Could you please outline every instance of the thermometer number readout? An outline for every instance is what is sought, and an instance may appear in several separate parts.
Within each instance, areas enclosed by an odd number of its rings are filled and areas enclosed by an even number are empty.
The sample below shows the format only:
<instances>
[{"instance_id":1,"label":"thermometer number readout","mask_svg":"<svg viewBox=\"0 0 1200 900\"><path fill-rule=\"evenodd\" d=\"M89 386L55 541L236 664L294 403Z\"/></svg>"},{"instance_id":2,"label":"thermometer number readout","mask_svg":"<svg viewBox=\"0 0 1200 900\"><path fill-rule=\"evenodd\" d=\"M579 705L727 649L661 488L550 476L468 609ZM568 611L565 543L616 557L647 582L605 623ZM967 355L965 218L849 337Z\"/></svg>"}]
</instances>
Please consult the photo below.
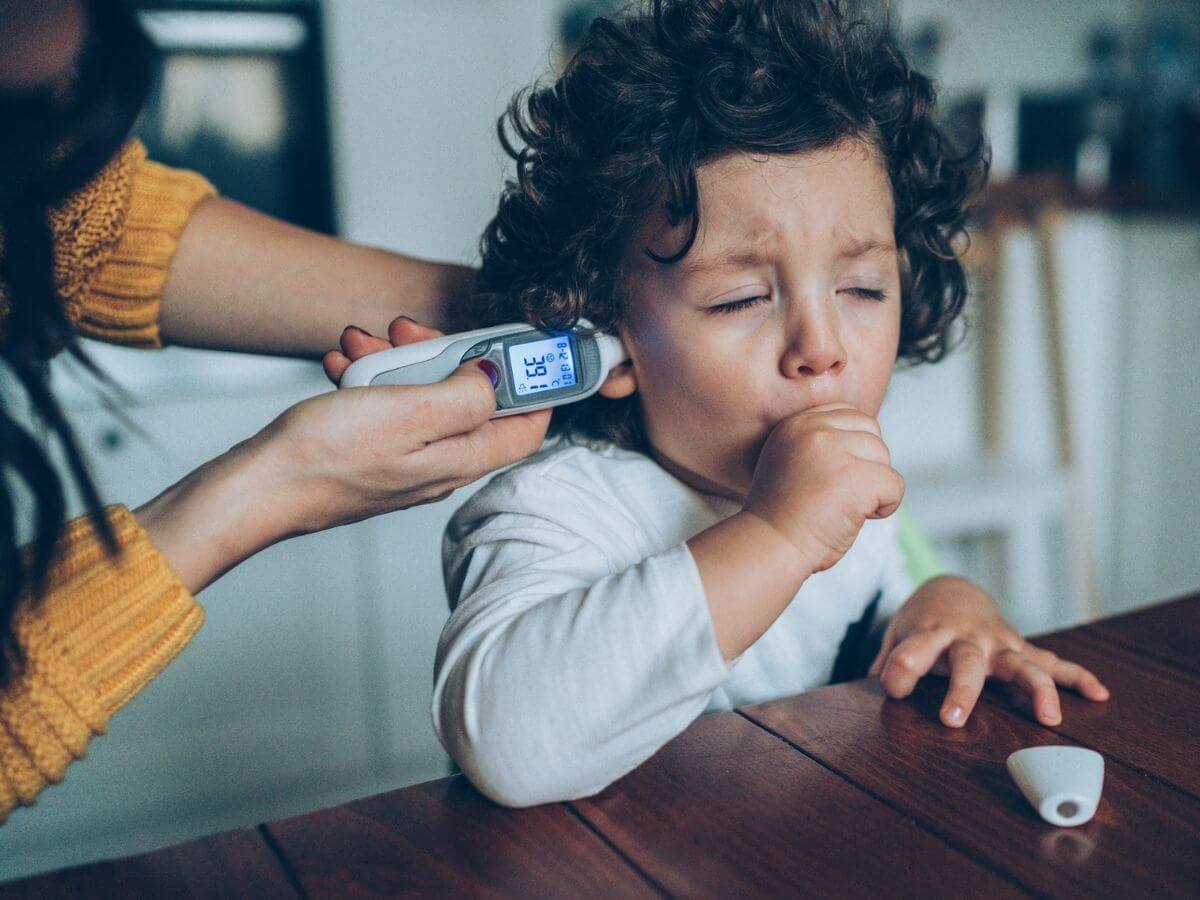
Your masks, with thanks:
<instances>
[{"instance_id":1,"label":"thermometer number readout","mask_svg":"<svg viewBox=\"0 0 1200 900\"><path fill-rule=\"evenodd\" d=\"M514 391L518 396L522 396L574 386L577 380L575 358L568 335L560 335L548 338L508 346L508 353Z\"/></svg>"}]
</instances>

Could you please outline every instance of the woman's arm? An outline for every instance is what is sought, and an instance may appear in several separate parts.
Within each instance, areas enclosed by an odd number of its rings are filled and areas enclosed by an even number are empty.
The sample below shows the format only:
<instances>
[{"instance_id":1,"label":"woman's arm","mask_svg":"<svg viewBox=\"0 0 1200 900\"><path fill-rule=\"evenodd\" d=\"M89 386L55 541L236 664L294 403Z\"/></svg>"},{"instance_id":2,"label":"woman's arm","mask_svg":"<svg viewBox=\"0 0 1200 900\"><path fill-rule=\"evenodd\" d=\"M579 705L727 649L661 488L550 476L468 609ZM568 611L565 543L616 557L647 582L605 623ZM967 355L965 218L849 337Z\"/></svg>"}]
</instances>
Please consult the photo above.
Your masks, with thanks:
<instances>
[{"instance_id":1,"label":"woman's arm","mask_svg":"<svg viewBox=\"0 0 1200 900\"><path fill-rule=\"evenodd\" d=\"M198 592L229 569L270 545L296 535L318 531L441 498L484 475L527 456L541 445L549 420L549 410L494 419L495 399L491 381L474 364L466 363L437 385L381 386L321 394L290 408L262 431L198 469L136 511L139 522L189 591Z\"/></svg>"},{"instance_id":2,"label":"woman's arm","mask_svg":"<svg viewBox=\"0 0 1200 900\"><path fill-rule=\"evenodd\" d=\"M83 755L91 736L103 733L109 718L172 660L200 626L203 614L191 595L263 547L295 534L319 530L440 497L496 467L515 461L538 448L549 420L549 411L491 420L496 404L489 378L469 363L440 384L408 387L379 387L321 394L290 409L266 429L192 473L132 514L119 506L106 512L122 553L111 559L86 517L71 522L43 596L18 607L14 629L28 664L16 682L0 689L0 747L0 824L14 806L31 803L49 783L60 781L69 763ZM393 331L399 341L412 337L412 325ZM354 358L371 350L342 346Z\"/></svg>"},{"instance_id":3,"label":"woman's arm","mask_svg":"<svg viewBox=\"0 0 1200 900\"><path fill-rule=\"evenodd\" d=\"M455 327L455 305L471 293L476 272L463 266L425 261L374 248L356 245L288 224L225 198L210 198L201 202L189 219L170 265L161 303L160 330L164 342L188 346L313 357L336 345L343 328L352 322L375 334L385 334L389 322L401 313L445 331Z\"/></svg>"}]
</instances>

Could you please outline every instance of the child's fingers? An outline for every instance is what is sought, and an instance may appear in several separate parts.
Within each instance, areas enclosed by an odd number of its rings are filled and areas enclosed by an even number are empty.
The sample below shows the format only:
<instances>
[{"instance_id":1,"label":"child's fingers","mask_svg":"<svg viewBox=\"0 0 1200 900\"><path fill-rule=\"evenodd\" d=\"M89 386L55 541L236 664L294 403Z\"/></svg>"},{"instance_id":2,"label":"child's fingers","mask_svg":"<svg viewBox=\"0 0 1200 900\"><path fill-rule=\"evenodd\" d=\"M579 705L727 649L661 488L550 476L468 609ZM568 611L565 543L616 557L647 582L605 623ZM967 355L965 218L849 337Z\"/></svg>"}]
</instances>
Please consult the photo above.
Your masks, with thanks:
<instances>
[{"instance_id":1,"label":"child's fingers","mask_svg":"<svg viewBox=\"0 0 1200 900\"><path fill-rule=\"evenodd\" d=\"M881 438L881 430L877 420L849 404L841 403L833 403L807 409L802 415L817 413L821 414L824 424L846 431L861 431L872 434L877 438Z\"/></svg>"},{"instance_id":2,"label":"child's fingers","mask_svg":"<svg viewBox=\"0 0 1200 900\"><path fill-rule=\"evenodd\" d=\"M1035 717L1041 723L1047 725L1059 725L1062 719L1060 701L1054 679L1044 670L1023 654L1015 650L1004 650L997 655L993 663L993 673L997 678L1014 683L1025 692L1030 698Z\"/></svg>"},{"instance_id":3,"label":"child's fingers","mask_svg":"<svg viewBox=\"0 0 1200 900\"><path fill-rule=\"evenodd\" d=\"M950 683L940 711L941 722L950 727L961 727L969 717L983 689L989 668L986 654L980 646L971 641L959 640L952 643L947 653L950 672Z\"/></svg>"},{"instance_id":4,"label":"child's fingers","mask_svg":"<svg viewBox=\"0 0 1200 900\"><path fill-rule=\"evenodd\" d=\"M1109 699L1110 693L1094 673L1078 664L1057 658L1051 672L1054 682L1060 685L1072 688L1087 699L1095 701L1103 701Z\"/></svg>"},{"instance_id":5,"label":"child's fingers","mask_svg":"<svg viewBox=\"0 0 1200 900\"><path fill-rule=\"evenodd\" d=\"M1103 701L1108 699L1110 695L1109 691L1091 671L1080 665L1063 659L1051 651L1027 644L1026 655L1032 657L1039 666L1049 673L1058 685L1071 688L1086 698L1095 701Z\"/></svg>"},{"instance_id":6,"label":"child's fingers","mask_svg":"<svg viewBox=\"0 0 1200 900\"><path fill-rule=\"evenodd\" d=\"M888 695L897 699L908 696L913 690L920 678L930 671L952 638L951 634L940 630L918 631L897 644L890 653L881 673L881 684Z\"/></svg>"},{"instance_id":7,"label":"child's fingers","mask_svg":"<svg viewBox=\"0 0 1200 900\"><path fill-rule=\"evenodd\" d=\"M869 667L867 673L868 677L877 677L881 672L885 662L894 646L894 642L890 640L887 633L885 633L881 646L875 657Z\"/></svg>"}]
</instances>

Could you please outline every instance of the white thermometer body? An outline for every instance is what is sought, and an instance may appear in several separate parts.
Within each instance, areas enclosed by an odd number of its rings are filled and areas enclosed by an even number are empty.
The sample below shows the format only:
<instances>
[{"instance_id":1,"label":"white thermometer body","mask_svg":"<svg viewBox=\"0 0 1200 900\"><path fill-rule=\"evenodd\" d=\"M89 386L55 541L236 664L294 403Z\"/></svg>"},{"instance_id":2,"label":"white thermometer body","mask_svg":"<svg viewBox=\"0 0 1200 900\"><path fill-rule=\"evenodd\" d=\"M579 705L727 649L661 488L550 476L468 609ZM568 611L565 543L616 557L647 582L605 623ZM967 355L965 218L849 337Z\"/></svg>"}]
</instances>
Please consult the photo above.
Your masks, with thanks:
<instances>
[{"instance_id":1,"label":"white thermometer body","mask_svg":"<svg viewBox=\"0 0 1200 900\"><path fill-rule=\"evenodd\" d=\"M413 385L440 382L464 361L479 360L493 364L497 406L495 418L546 408L585 399L597 391L612 367L628 358L619 339L611 335L540 329L521 322L460 333L381 351L356 360L344 373L338 387L349 388L376 385ZM581 319L578 327L590 330L590 323Z\"/></svg>"}]
</instances>

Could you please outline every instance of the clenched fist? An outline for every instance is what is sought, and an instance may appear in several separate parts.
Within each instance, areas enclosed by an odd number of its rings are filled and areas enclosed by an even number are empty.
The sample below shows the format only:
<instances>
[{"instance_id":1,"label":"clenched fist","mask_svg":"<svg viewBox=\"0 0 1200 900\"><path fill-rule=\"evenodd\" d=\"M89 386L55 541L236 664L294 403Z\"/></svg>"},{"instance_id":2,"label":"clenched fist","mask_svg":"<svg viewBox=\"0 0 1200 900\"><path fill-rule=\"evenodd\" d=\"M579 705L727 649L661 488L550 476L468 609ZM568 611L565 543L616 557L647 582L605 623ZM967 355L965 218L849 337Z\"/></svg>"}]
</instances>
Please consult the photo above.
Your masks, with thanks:
<instances>
[{"instance_id":1,"label":"clenched fist","mask_svg":"<svg viewBox=\"0 0 1200 900\"><path fill-rule=\"evenodd\" d=\"M817 406L781 421L768 437L759 458L744 509L766 522L794 546L813 573L830 568L849 550L866 519L888 517L899 507L904 491L904 480L891 465L890 452L882 439L877 421L846 403Z\"/></svg>"}]
</instances>

